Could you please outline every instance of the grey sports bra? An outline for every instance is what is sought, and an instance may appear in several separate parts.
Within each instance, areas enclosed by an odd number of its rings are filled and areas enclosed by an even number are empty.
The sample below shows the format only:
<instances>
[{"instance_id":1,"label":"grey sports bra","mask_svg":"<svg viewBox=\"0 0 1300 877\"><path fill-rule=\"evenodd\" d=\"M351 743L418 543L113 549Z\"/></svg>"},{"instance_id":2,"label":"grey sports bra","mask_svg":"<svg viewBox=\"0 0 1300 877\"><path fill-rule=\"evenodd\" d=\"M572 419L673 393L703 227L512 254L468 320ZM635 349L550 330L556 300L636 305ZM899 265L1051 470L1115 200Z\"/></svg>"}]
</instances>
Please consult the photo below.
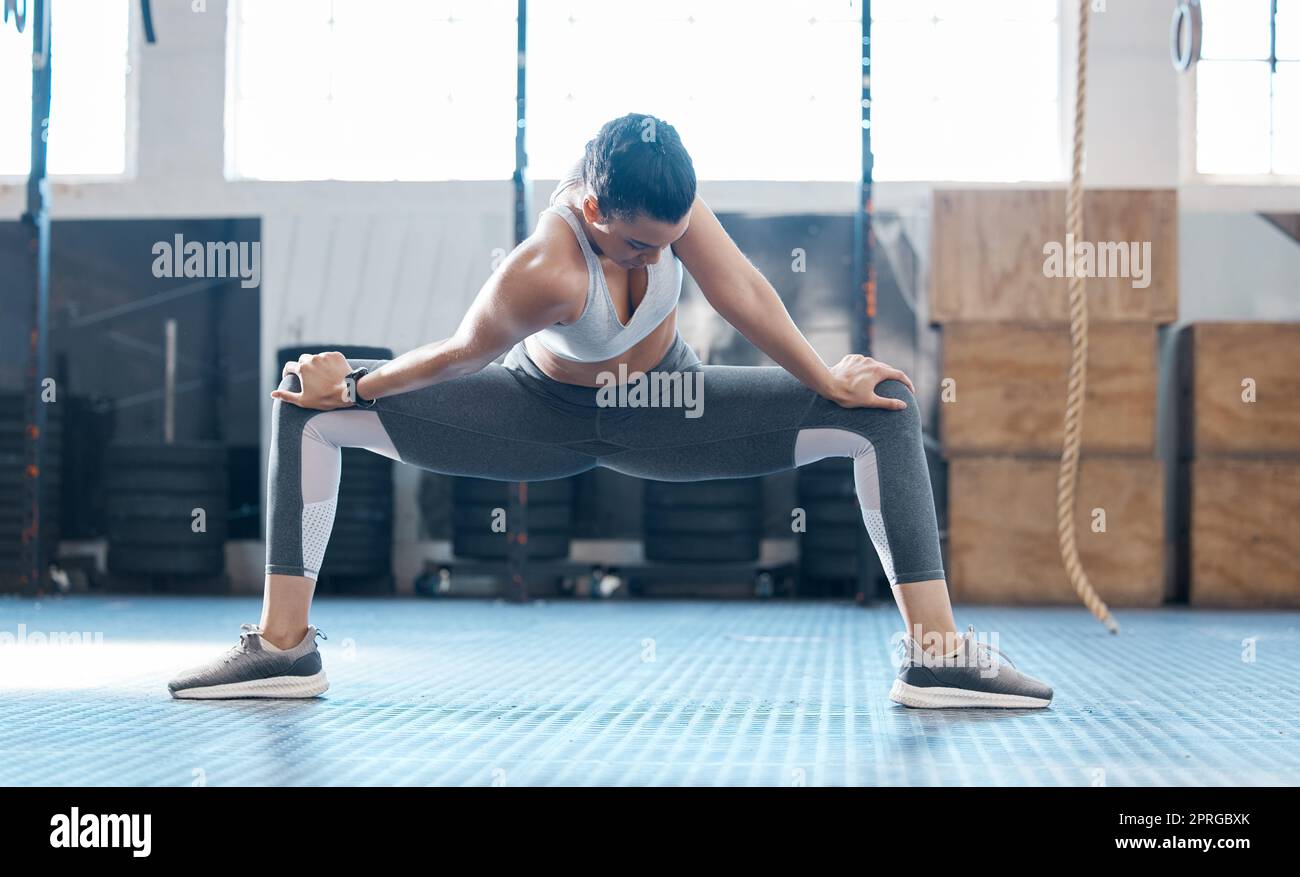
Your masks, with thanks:
<instances>
[{"instance_id":1,"label":"grey sports bra","mask_svg":"<svg viewBox=\"0 0 1300 877\"><path fill-rule=\"evenodd\" d=\"M529 336L555 355L578 362L598 362L618 356L646 337L666 319L678 303L683 279L683 268L680 261L671 250L656 263L647 266L648 277L645 296L625 325L620 321L612 301L603 271L578 219L569 207L554 204L555 196L564 188L581 178L580 163L570 170L552 193L549 206L540 213L553 213L564 218L576 235L588 267L588 286L585 307L580 317L571 324L555 324Z\"/></svg>"}]
</instances>

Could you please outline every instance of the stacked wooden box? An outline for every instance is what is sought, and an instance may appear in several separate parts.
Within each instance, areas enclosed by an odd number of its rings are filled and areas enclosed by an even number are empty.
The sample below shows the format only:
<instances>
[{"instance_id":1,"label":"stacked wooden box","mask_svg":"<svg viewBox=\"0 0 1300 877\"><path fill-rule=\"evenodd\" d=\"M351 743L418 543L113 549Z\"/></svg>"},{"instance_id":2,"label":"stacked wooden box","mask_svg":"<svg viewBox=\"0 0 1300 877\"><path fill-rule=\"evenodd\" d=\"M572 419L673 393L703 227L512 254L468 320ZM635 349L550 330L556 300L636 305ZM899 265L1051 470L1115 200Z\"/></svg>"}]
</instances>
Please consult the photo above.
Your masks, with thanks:
<instances>
[{"instance_id":1,"label":"stacked wooden box","mask_svg":"<svg viewBox=\"0 0 1300 877\"><path fill-rule=\"evenodd\" d=\"M1178 478L1181 498L1179 520L1180 559L1187 560L1191 603L1206 606L1300 606L1300 323L1205 322L1185 326L1178 340L1180 382Z\"/></svg>"},{"instance_id":2,"label":"stacked wooden box","mask_svg":"<svg viewBox=\"0 0 1300 877\"><path fill-rule=\"evenodd\" d=\"M942 325L944 394L939 409L941 445L949 464L949 583L954 599L972 602L1077 603L1060 558L1056 512L1056 489L1071 350L1068 320L1068 278L1046 276L1044 248L1050 241L1066 245L1064 190L939 190L934 195L930 297L931 321ZM1082 563L1098 593L1112 605L1159 605L1165 596L1164 471L1155 454L1158 325L1174 321L1177 311L1177 194L1167 190L1088 191L1084 206L1085 239L1092 242L1150 242L1149 286L1134 289L1132 277L1093 277L1086 280L1090 325L1087 392L1075 513L1076 532Z\"/></svg>"}]
</instances>

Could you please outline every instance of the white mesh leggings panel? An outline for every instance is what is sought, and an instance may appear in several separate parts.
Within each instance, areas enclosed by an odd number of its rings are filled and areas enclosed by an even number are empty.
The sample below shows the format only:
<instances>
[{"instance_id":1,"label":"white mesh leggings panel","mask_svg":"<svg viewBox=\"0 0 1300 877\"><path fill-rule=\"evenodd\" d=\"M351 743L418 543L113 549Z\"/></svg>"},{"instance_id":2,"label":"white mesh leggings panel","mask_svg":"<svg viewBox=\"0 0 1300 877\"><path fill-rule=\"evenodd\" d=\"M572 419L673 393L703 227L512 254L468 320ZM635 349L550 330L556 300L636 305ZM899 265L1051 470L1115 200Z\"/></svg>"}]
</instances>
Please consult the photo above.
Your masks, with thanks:
<instances>
[{"instance_id":1,"label":"white mesh leggings panel","mask_svg":"<svg viewBox=\"0 0 1300 877\"><path fill-rule=\"evenodd\" d=\"M317 578L333 526L341 474L341 447L363 448L400 462L400 457L375 411L343 409L314 414L303 426L301 447L302 531L302 547L304 574L313 580Z\"/></svg>"},{"instance_id":2,"label":"white mesh leggings panel","mask_svg":"<svg viewBox=\"0 0 1300 877\"><path fill-rule=\"evenodd\" d=\"M852 431L832 428L811 428L798 431L795 448L795 466L802 466L829 457L849 457L853 459L855 489L865 525L879 556L883 568L891 585L897 584L892 556L881 511L880 482L875 448L868 439Z\"/></svg>"}]
</instances>

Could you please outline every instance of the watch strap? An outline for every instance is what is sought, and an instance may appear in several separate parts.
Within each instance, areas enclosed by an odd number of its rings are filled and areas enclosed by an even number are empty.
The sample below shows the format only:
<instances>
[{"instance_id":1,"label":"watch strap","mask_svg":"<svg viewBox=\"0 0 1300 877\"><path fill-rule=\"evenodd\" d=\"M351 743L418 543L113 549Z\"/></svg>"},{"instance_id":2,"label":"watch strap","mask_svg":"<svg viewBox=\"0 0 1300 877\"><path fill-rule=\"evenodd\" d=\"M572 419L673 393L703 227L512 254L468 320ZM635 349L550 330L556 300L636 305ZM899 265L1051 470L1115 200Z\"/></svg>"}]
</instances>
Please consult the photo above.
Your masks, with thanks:
<instances>
[{"instance_id":1,"label":"watch strap","mask_svg":"<svg viewBox=\"0 0 1300 877\"><path fill-rule=\"evenodd\" d=\"M345 379L350 397L354 407L363 408L371 408L376 405L377 399L366 400L360 395L358 387L359 380L369 372L368 368L364 367L359 367L348 374Z\"/></svg>"}]
</instances>

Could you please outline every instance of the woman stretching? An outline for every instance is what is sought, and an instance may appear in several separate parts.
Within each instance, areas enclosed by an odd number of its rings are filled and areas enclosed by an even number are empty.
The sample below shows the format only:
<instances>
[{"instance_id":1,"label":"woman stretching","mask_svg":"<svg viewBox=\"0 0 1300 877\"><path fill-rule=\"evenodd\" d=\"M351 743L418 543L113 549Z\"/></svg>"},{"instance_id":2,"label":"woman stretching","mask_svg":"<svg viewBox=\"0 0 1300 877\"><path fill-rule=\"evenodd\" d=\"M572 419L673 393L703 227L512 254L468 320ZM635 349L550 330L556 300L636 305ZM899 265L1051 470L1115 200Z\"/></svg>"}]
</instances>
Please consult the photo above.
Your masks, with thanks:
<instances>
[{"instance_id":1,"label":"woman stretching","mask_svg":"<svg viewBox=\"0 0 1300 877\"><path fill-rule=\"evenodd\" d=\"M240 642L212 663L183 673L168 685L181 698L313 697L328 688L308 609L335 515L343 447L358 447L436 472L511 481L565 478L601 466L641 478L676 481L762 476L830 457L852 457L860 510L906 625L892 700L910 707L1044 707L1052 700L1052 688L999 661L997 649L956 628L944 579L935 512L913 386L903 371L855 354L828 368L796 327L773 287L740 252L697 192L692 161L671 124L633 113L606 123L553 193L532 235L513 250L482 287L454 335L388 360L350 360L337 352L320 352L285 364L273 407L268 480L266 585L261 623L243 625ZM780 367L705 366L678 333L676 315L684 268L688 270L713 308ZM611 375L700 388L697 408L609 406Z\"/></svg>"}]
</instances>

